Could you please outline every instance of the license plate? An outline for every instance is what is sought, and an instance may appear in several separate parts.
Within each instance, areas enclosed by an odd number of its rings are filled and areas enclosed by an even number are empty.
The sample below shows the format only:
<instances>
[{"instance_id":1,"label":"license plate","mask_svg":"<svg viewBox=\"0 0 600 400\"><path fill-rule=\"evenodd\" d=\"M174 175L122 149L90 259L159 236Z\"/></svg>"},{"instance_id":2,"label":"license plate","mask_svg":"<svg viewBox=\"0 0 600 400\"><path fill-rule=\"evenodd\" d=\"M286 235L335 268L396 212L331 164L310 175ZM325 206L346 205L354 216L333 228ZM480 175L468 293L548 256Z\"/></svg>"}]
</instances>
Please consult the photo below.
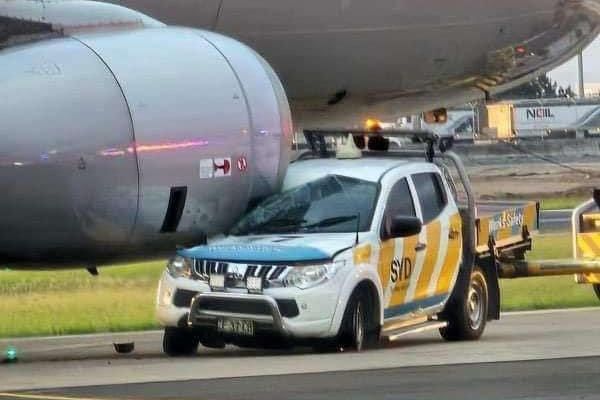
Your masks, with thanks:
<instances>
[{"instance_id":1,"label":"license plate","mask_svg":"<svg viewBox=\"0 0 600 400\"><path fill-rule=\"evenodd\" d=\"M217 327L218 331L223 333L239 335L244 336L254 336L254 321L250 320L239 319L231 318L224 318L218 320Z\"/></svg>"}]
</instances>

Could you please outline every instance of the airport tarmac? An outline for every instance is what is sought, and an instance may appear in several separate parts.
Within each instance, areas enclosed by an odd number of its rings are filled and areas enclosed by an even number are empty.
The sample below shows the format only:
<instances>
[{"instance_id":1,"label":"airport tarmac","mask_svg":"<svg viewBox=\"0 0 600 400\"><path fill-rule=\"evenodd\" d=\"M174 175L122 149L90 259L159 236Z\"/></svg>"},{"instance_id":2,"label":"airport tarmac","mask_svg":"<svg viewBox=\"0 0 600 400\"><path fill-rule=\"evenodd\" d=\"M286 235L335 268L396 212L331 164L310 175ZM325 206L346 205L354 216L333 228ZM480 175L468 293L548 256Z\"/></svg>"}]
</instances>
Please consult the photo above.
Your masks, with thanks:
<instances>
[{"instance_id":1,"label":"airport tarmac","mask_svg":"<svg viewBox=\"0 0 600 400\"><path fill-rule=\"evenodd\" d=\"M571 219L573 210L567 209L562 209L558 210L544 210L540 211L540 232L543 233L562 232L566 232L570 231L571 227Z\"/></svg>"},{"instance_id":2,"label":"airport tarmac","mask_svg":"<svg viewBox=\"0 0 600 400\"><path fill-rule=\"evenodd\" d=\"M448 399L456 400L475 399L495 400L521 399L599 399L597 378L600 371L600 358L594 357L554 360L414 367L361 371L351 371L222 379L123 385L119 386L90 387L32 392L15 397L7 397L2 400L70 400L125 399L245 400L253 399L268 400L297 399L328 400L405 399L415 400Z\"/></svg>"},{"instance_id":3,"label":"airport tarmac","mask_svg":"<svg viewBox=\"0 0 600 400\"><path fill-rule=\"evenodd\" d=\"M165 358L160 351L161 332L32 339L0 340L0 350L11 344L21 350L22 358L20 363L0 365L0 399L60 400L64 398L91 399L193 398L204 400L234 399L441 398L600 398L600 384L597 379L600 368L600 343L597 339L600 325L600 308L566 311L548 311L504 314L503 320L490 324L483 339L477 342L448 343L441 340L435 331L409 337L376 350L360 353L316 354L308 349L285 351L242 350L233 347L222 350L200 350L198 356L179 359ZM135 340L137 351L128 355L116 355L110 345L113 340L122 341Z\"/></svg>"}]
</instances>

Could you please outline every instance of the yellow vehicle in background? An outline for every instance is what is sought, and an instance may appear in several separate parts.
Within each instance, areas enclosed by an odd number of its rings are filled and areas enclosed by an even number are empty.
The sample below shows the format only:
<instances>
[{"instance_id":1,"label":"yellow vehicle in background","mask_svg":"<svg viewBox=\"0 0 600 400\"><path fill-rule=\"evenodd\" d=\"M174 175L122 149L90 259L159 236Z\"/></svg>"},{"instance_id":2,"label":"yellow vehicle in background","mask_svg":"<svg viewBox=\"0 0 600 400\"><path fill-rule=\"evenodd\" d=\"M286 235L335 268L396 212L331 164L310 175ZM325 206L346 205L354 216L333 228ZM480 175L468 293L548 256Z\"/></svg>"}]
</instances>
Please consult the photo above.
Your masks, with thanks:
<instances>
[{"instance_id":1,"label":"yellow vehicle in background","mask_svg":"<svg viewBox=\"0 0 600 400\"><path fill-rule=\"evenodd\" d=\"M593 198L576 208L573 213L572 219L573 255L574 259L593 264L597 263L600 258L600 190L595 190ZM592 284L595 292L600 300L600 272L582 272L575 275L576 282L582 284Z\"/></svg>"}]
</instances>

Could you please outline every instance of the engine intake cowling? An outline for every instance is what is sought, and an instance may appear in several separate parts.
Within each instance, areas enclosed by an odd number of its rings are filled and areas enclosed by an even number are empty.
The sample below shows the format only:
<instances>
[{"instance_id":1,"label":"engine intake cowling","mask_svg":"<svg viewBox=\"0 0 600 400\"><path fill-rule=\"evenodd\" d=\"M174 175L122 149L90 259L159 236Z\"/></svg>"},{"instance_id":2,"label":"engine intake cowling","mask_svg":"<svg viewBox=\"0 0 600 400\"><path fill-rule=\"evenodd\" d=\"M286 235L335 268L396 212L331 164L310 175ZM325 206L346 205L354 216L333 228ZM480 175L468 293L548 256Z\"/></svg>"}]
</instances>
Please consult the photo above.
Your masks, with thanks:
<instances>
[{"instance_id":1,"label":"engine intake cowling","mask_svg":"<svg viewBox=\"0 0 600 400\"><path fill-rule=\"evenodd\" d=\"M146 254L178 244L188 244L227 229L252 200L277 191L287 167L292 128L289 109L284 91L275 73L256 52L235 40L213 33L191 29L162 27L111 32L87 32L16 46L0 51L0 170L0 186L5 194L0 198L0 260L12 260L16 262L53 261L57 263L93 263Z\"/></svg>"}]
</instances>

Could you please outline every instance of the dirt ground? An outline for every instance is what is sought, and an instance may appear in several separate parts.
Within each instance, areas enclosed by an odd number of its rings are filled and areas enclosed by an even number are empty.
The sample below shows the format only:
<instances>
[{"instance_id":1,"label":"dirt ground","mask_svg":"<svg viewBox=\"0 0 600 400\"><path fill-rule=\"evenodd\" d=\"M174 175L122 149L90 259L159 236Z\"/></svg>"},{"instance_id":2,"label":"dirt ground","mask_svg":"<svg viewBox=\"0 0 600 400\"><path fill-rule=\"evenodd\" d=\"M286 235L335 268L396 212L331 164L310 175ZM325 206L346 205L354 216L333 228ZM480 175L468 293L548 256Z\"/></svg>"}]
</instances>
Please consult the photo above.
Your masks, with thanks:
<instances>
[{"instance_id":1,"label":"dirt ground","mask_svg":"<svg viewBox=\"0 0 600 400\"><path fill-rule=\"evenodd\" d=\"M467 166L474 187L480 199L529 199L536 200L563 197L590 197L592 189L596 187L600 188L600 161L593 163L567 163L566 165L574 170L544 162L499 164L491 165L475 165Z\"/></svg>"}]
</instances>

